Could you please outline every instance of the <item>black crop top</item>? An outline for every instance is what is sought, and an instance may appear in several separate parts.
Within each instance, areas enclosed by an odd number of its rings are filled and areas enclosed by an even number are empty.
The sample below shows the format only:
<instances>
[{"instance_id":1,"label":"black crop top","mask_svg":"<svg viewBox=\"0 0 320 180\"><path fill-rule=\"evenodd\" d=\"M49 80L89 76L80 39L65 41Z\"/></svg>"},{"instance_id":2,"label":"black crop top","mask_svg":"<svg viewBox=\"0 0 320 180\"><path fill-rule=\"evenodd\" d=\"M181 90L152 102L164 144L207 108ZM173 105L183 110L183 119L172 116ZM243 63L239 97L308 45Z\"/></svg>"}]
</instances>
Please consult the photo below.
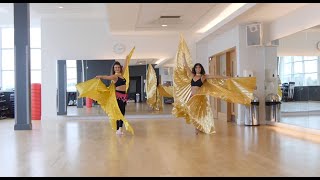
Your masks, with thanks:
<instances>
[{"instance_id":1,"label":"black crop top","mask_svg":"<svg viewBox=\"0 0 320 180\"><path fill-rule=\"evenodd\" d=\"M204 84L203 83L201 79L200 77L197 81L192 80L194 79L192 78L191 82L191 86L196 86L200 87Z\"/></svg>"},{"instance_id":2,"label":"black crop top","mask_svg":"<svg viewBox=\"0 0 320 180\"><path fill-rule=\"evenodd\" d=\"M126 80L127 79L118 77L118 79L116 83L115 84L116 87L123 85L126 85Z\"/></svg>"}]
</instances>

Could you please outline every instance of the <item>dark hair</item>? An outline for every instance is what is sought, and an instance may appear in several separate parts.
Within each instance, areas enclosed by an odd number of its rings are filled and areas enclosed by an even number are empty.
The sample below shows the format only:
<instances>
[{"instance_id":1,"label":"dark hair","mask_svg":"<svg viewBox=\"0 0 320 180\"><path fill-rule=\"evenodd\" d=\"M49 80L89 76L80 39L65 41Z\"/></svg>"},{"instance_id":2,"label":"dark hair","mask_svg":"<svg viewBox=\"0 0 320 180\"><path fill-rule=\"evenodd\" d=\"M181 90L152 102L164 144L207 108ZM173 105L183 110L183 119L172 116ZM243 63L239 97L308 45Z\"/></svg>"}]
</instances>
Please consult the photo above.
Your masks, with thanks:
<instances>
[{"instance_id":1,"label":"dark hair","mask_svg":"<svg viewBox=\"0 0 320 180\"><path fill-rule=\"evenodd\" d=\"M200 74L201 73L203 76L205 73L205 71L202 65L203 64L197 63L196 63L192 69L192 73L195 74L196 74L195 70L196 66L200 66L201 70Z\"/></svg>"},{"instance_id":2,"label":"dark hair","mask_svg":"<svg viewBox=\"0 0 320 180\"><path fill-rule=\"evenodd\" d=\"M121 66L120 62L116 61L115 62L112 66L112 71L111 69L112 75L115 74L114 67L115 65L119 65L121 70L120 71L122 74L122 64Z\"/></svg>"}]
</instances>

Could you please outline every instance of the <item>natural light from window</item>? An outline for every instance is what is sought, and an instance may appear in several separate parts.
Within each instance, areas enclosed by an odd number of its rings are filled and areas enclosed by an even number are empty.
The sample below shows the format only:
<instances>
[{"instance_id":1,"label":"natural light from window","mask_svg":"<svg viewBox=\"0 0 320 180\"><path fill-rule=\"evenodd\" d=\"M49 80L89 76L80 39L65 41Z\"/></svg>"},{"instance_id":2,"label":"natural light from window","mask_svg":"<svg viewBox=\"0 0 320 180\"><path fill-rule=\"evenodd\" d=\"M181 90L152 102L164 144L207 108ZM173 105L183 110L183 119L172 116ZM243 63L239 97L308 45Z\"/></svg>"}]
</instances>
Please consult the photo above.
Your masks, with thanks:
<instances>
[{"instance_id":1,"label":"natural light from window","mask_svg":"<svg viewBox=\"0 0 320 180\"><path fill-rule=\"evenodd\" d=\"M0 62L1 75L0 84L1 90L10 90L14 89L15 76L14 69L14 28L0 28L1 34L1 48L0 46L1 51ZM31 83L41 83L41 28L30 28L30 48L31 46L30 53L31 75Z\"/></svg>"},{"instance_id":2,"label":"natural light from window","mask_svg":"<svg viewBox=\"0 0 320 180\"><path fill-rule=\"evenodd\" d=\"M320 75L318 70L320 65L319 60L319 56L281 56L283 57L279 57L278 68L281 81L283 83L295 82L296 87L297 86L318 86L320 83L319 84L319 79Z\"/></svg>"}]
</instances>

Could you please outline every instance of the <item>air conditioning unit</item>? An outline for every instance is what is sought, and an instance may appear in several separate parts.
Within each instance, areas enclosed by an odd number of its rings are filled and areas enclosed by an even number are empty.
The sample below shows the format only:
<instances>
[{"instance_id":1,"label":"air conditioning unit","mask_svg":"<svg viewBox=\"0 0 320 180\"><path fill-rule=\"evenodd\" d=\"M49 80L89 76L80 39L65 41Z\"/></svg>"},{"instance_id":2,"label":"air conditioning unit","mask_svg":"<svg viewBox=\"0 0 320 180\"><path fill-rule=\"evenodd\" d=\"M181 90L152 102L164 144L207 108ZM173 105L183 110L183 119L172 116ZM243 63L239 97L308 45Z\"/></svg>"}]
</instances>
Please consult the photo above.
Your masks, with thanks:
<instances>
[{"instance_id":1,"label":"air conditioning unit","mask_svg":"<svg viewBox=\"0 0 320 180\"><path fill-rule=\"evenodd\" d=\"M246 25L246 32L247 46L262 46L262 24L260 23L251 23L253 24Z\"/></svg>"}]
</instances>

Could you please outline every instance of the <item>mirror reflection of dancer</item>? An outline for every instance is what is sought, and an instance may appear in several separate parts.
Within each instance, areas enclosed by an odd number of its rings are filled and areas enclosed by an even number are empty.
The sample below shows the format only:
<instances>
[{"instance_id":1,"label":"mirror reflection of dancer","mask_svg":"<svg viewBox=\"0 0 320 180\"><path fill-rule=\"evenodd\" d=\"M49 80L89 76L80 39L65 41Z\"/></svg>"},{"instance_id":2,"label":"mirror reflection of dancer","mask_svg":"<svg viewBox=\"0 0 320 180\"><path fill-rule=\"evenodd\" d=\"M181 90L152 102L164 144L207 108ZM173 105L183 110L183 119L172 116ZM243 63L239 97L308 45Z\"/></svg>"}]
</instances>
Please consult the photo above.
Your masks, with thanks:
<instances>
[{"instance_id":1,"label":"mirror reflection of dancer","mask_svg":"<svg viewBox=\"0 0 320 180\"><path fill-rule=\"evenodd\" d=\"M99 75L92 79L81 83L77 83L76 87L79 92L78 98L85 97L91 98L99 103L101 107L106 113L108 115L109 119L112 129L116 130L116 134L120 135L124 134L123 129L124 124L125 129L133 134L135 133L129 123L124 116L125 114L125 109L127 102L128 97L127 94L129 83L129 67L128 67L130 60L135 49L134 47L126 58L124 67L123 69L119 62L115 62L112 67L112 75L109 76L105 75ZM102 79L112 80L110 84L107 88L101 80Z\"/></svg>"},{"instance_id":2,"label":"mirror reflection of dancer","mask_svg":"<svg viewBox=\"0 0 320 180\"><path fill-rule=\"evenodd\" d=\"M215 133L215 129L213 116L210 104L207 95L229 102L242 104L246 105L250 105L253 98L253 92L256 86L256 77L242 77L230 78L223 76L218 76L206 75L204 69L201 64L195 64L191 71L191 62L192 62L188 47L182 36L180 36L180 42L178 48L173 76L173 92L174 100L172 114L178 117L183 117L189 125L191 122L195 127L197 129L196 134L200 131L207 134Z\"/></svg>"},{"instance_id":3,"label":"mirror reflection of dancer","mask_svg":"<svg viewBox=\"0 0 320 180\"><path fill-rule=\"evenodd\" d=\"M96 76L96 78L101 79L111 80L114 82L116 89L116 96L118 105L123 116L125 115L125 108L127 104L128 96L126 92L126 80L123 75L123 73L125 70L125 68L122 68L121 64L117 61L113 64L112 69L112 75L109 76L105 75L100 75ZM122 126L123 128L123 121L120 119L116 121L117 125L117 129L116 134L124 134L123 131ZM123 66L126 67L126 66L127 65Z\"/></svg>"}]
</instances>

